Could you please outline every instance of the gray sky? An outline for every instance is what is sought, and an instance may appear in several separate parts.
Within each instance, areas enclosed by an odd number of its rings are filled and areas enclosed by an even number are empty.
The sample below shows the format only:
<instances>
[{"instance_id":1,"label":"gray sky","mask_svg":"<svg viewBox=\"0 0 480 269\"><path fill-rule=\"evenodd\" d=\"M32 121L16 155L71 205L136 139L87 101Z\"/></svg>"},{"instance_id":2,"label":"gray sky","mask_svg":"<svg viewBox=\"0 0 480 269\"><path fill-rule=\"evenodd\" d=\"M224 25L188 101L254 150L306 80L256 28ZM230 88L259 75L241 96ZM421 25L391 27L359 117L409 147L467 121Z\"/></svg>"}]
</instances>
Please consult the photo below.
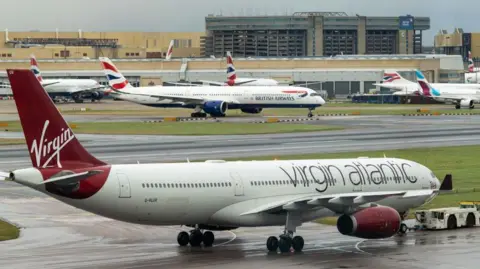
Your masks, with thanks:
<instances>
[{"instance_id":1,"label":"gray sky","mask_svg":"<svg viewBox=\"0 0 480 269\"><path fill-rule=\"evenodd\" d=\"M480 32L478 20L478 13L480 9L480 0L325 0L229 0L101 0L24 0L22 1L8 1L9 12L4 11L0 17L0 25L12 31L27 31L31 30L54 31L56 27L61 31L75 31L79 29L86 31L204 31L204 17L210 13L228 15L277 15L299 11L343 11L351 15L359 14L369 16L396 16L410 14L414 16L429 16L431 20L431 29L424 33L424 45L433 45L433 37L441 28L446 29L450 32L456 27L463 28L465 32Z\"/></svg>"}]
</instances>

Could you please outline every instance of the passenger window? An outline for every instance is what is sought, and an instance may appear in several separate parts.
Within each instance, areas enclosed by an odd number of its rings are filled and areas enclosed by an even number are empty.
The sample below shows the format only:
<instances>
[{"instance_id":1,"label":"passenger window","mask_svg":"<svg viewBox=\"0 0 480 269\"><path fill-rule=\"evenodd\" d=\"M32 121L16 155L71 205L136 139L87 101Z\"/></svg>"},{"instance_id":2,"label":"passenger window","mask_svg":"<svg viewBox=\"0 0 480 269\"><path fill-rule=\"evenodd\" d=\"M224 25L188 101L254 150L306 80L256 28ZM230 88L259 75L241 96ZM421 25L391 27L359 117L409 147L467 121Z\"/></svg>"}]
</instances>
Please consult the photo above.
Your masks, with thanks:
<instances>
[{"instance_id":1,"label":"passenger window","mask_svg":"<svg viewBox=\"0 0 480 269\"><path fill-rule=\"evenodd\" d=\"M164 182L163 184L163 188L166 188L166 184Z\"/></svg>"},{"instance_id":2,"label":"passenger window","mask_svg":"<svg viewBox=\"0 0 480 269\"><path fill-rule=\"evenodd\" d=\"M145 184L143 183L142 182L142 187L145 188Z\"/></svg>"},{"instance_id":3,"label":"passenger window","mask_svg":"<svg viewBox=\"0 0 480 269\"><path fill-rule=\"evenodd\" d=\"M155 184L155 188L158 188L158 184L156 182Z\"/></svg>"}]
</instances>

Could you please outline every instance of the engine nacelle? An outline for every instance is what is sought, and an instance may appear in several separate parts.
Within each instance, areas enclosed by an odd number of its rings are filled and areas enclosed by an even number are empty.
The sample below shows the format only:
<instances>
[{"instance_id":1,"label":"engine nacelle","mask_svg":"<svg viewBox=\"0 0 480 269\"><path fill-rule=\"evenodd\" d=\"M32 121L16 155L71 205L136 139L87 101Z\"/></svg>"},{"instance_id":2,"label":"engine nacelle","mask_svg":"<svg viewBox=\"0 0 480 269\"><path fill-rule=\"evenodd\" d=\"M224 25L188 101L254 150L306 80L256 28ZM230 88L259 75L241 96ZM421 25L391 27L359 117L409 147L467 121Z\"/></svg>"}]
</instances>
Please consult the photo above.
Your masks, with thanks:
<instances>
[{"instance_id":1,"label":"engine nacelle","mask_svg":"<svg viewBox=\"0 0 480 269\"><path fill-rule=\"evenodd\" d=\"M241 111L245 113L256 114L260 113L261 111L262 113L263 108L241 108Z\"/></svg>"},{"instance_id":2,"label":"engine nacelle","mask_svg":"<svg viewBox=\"0 0 480 269\"><path fill-rule=\"evenodd\" d=\"M103 98L104 96L103 92L97 91L95 91L91 93L91 98L94 99L99 100Z\"/></svg>"},{"instance_id":3,"label":"engine nacelle","mask_svg":"<svg viewBox=\"0 0 480 269\"><path fill-rule=\"evenodd\" d=\"M377 239L390 237L396 234L399 230L402 222L400 214L395 209L388 207L376 206L378 207L371 207L363 209L351 215L347 215L345 214L339 217L337 221L337 228L340 233L344 235L353 236L366 239Z\"/></svg>"},{"instance_id":4,"label":"engine nacelle","mask_svg":"<svg viewBox=\"0 0 480 269\"><path fill-rule=\"evenodd\" d=\"M228 80L227 83L228 86L235 86L235 80Z\"/></svg>"},{"instance_id":5,"label":"engine nacelle","mask_svg":"<svg viewBox=\"0 0 480 269\"><path fill-rule=\"evenodd\" d=\"M474 106L473 100L461 100L460 103L460 107L467 108L472 108L473 110Z\"/></svg>"},{"instance_id":6,"label":"engine nacelle","mask_svg":"<svg viewBox=\"0 0 480 269\"><path fill-rule=\"evenodd\" d=\"M215 117L221 117L225 116L225 114L228 108L228 104L226 102L222 101L209 101L205 103L204 102L203 109L204 111L209 114Z\"/></svg>"}]
</instances>

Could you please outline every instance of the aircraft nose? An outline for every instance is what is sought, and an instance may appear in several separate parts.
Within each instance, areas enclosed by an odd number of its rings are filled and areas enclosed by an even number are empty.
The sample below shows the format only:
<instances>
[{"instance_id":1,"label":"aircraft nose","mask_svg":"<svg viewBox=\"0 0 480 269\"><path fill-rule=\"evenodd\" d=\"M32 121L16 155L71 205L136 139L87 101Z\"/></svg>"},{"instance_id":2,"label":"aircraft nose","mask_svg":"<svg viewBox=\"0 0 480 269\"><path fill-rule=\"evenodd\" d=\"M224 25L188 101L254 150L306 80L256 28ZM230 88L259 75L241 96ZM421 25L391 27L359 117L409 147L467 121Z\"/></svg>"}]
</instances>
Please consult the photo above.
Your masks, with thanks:
<instances>
[{"instance_id":1,"label":"aircraft nose","mask_svg":"<svg viewBox=\"0 0 480 269\"><path fill-rule=\"evenodd\" d=\"M322 97L318 96L317 98L318 102L320 105L324 105L326 103L324 99Z\"/></svg>"}]
</instances>

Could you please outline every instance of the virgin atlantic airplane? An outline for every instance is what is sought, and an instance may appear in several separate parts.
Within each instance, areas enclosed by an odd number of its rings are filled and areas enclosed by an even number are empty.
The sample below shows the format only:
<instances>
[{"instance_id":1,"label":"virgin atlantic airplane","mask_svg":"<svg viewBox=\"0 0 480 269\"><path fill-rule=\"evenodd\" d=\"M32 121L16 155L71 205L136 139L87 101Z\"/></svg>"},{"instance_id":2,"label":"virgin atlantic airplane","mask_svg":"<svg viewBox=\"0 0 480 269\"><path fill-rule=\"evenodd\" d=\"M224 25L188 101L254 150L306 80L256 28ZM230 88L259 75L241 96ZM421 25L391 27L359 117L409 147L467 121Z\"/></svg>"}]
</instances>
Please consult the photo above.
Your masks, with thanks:
<instances>
[{"instance_id":1,"label":"virgin atlantic airplane","mask_svg":"<svg viewBox=\"0 0 480 269\"><path fill-rule=\"evenodd\" d=\"M408 210L428 202L442 189L437 178L430 169L416 162L394 158L372 158L252 161L214 161L178 163L126 164L113 165L100 160L89 154L80 143L38 81L30 70L9 70L8 74L33 166L4 173L5 179L27 186L72 206L109 218L131 223L150 225L183 225L191 227L191 231L181 231L176 238L180 246L212 246L214 242L214 231L235 229L239 227L274 226L285 226L279 236L270 236L266 241L266 246L269 251L289 252L291 248L300 252L304 246L304 239L296 233L296 227L323 216L339 215L337 230L344 235L370 239L386 238L407 231L402 221ZM280 228L272 228L272 234L280 232Z\"/></svg>"}]
</instances>

